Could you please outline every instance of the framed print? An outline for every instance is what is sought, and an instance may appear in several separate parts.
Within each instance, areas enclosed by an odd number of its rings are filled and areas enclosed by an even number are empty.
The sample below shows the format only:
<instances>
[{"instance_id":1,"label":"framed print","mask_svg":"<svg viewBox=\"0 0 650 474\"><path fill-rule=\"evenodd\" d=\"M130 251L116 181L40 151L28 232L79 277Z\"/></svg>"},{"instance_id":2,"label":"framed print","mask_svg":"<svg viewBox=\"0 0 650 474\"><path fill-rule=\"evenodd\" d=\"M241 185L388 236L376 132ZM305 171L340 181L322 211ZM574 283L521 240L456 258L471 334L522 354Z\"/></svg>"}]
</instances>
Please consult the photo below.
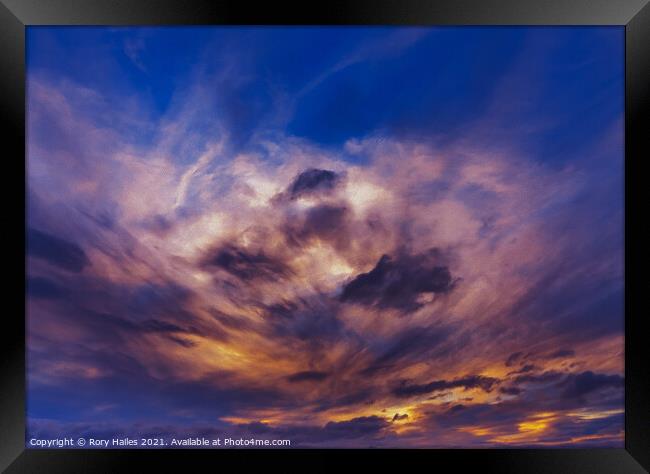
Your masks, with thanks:
<instances>
[{"instance_id":1,"label":"framed print","mask_svg":"<svg viewBox=\"0 0 650 474\"><path fill-rule=\"evenodd\" d=\"M650 8L644 0L621 2L348 1L297 6L276 2L254 7L244 2L2 1L2 96L11 178L22 184L5 199L17 207L18 249L8 252L26 279L7 296L24 302L5 314L1 450L6 472L120 472L219 465L333 470L342 465L410 467L415 462L447 469L479 469L494 472L643 472L648 469L647 350L643 330L648 228L643 210L649 200L642 163L648 152L647 119L650 90Z\"/></svg>"}]
</instances>

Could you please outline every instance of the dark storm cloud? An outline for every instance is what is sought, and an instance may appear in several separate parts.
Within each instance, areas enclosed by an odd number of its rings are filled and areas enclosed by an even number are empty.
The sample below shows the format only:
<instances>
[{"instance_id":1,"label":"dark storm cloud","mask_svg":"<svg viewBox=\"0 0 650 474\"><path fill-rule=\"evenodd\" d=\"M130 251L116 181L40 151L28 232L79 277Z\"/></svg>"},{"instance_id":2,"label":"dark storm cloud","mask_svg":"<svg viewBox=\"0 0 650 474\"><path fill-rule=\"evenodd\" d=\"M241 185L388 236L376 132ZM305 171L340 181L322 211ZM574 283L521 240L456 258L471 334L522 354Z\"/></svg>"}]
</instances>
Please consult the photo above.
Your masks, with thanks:
<instances>
[{"instance_id":1,"label":"dark storm cloud","mask_svg":"<svg viewBox=\"0 0 650 474\"><path fill-rule=\"evenodd\" d=\"M270 280L280 277L285 277L291 274L290 269L281 261L267 255L261 251L251 252L233 245L228 245L218 249L204 261L204 265L208 267L217 267L238 278L245 281L260 279Z\"/></svg>"},{"instance_id":2,"label":"dark storm cloud","mask_svg":"<svg viewBox=\"0 0 650 474\"><path fill-rule=\"evenodd\" d=\"M287 377L288 381L293 383L295 382L316 381L316 382L324 380L329 377L330 373L319 371L301 371L293 374Z\"/></svg>"},{"instance_id":3,"label":"dark storm cloud","mask_svg":"<svg viewBox=\"0 0 650 474\"><path fill-rule=\"evenodd\" d=\"M29 228L27 232L27 251L28 255L44 260L51 264L68 271L78 273L80 272L90 263L84 251L76 244L34 228Z\"/></svg>"},{"instance_id":4,"label":"dark storm cloud","mask_svg":"<svg viewBox=\"0 0 650 474\"><path fill-rule=\"evenodd\" d=\"M479 388L486 392L490 392L495 384L501 381L496 378L478 375L473 375L449 381L445 380L439 380L424 384L414 384L410 385L405 383L393 389L393 394L399 397L407 397L420 395L436 391L447 390L453 388L461 387L465 389Z\"/></svg>"},{"instance_id":5,"label":"dark storm cloud","mask_svg":"<svg viewBox=\"0 0 650 474\"><path fill-rule=\"evenodd\" d=\"M345 302L352 302L382 308L391 308L400 309L407 312L420 308L423 304L417 301L419 296L425 294L444 294L450 292L455 285L448 267L438 263L440 253L435 249L431 249L428 253L419 255L401 255L394 258L387 255L382 256L376 265L370 272L361 274L344 286L340 299Z\"/></svg>"},{"instance_id":6,"label":"dark storm cloud","mask_svg":"<svg viewBox=\"0 0 650 474\"><path fill-rule=\"evenodd\" d=\"M610 375L595 373L591 371L586 371L578 374L570 374L561 384L564 388L562 395L565 398L579 398L591 393L599 391L608 388L622 388L625 380L619 375Z\"/></svg>"},{"instance_id":7,"label":"dark storm cloud","mask_svg":"<svg viewBox=\"0 0 650 474\"><path fill-rule=\"evenodd\" d=\"M332 171L312 168L299 174L288 188L290 199L295 199L301 196L334 189L341 179L340 175Z\"/></svg>"}]
</instances>

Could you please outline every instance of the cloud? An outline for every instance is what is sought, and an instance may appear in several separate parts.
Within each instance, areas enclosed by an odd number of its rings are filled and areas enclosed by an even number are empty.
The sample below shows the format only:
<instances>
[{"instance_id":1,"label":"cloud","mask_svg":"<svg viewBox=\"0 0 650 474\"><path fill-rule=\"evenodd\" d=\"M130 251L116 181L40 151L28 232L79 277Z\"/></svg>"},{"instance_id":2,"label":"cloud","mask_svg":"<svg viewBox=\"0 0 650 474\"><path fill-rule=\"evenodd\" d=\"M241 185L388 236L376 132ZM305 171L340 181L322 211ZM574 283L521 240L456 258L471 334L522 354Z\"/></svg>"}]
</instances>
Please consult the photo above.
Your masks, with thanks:
<instances>
[{"instance_id":1,"label":"cloud","mask_svg":"<svg viewBox=\"0 0 650 474\"><path fill-rule=\"evenodd\" d=\"M388 426L388 422L384 419L377 416L369 416L367 417L359 417L347 421L333 422L328 422L325 426L324 430L328 436L344 438L355 438L377 433Z\"/></svg>"},{"instance_id":2,"label":"cloud","mask_svg":"<svg viewBox=\"0 0 650 474\"><path fill-rule=\"evenodd\" d=\"M80 273L90 263L83 249L76 244L39 230L32 228L28 228L27 233L27 251L28 255L44 260L51 264L70 272Z\"/></svg>"},{"instance_id":3,"label":"cloud","mask_svg":"<svg viewBox=\"0 0 650 474\"><path fill-rule=\"evenodd\" d=\"M502 393L508 395L518 395L522 393L524 391L520 388L516 387L500 387L499 389L500 393Z\"/></svg>"},{"instance_id":4,"label":"cloud","mask_svg":"<svg viewBox=\"0 0 650 474\"><path fill-rule=\"evenodd\" d=\"M38 277L28 277L26 281L26 290L28 296L37 299L59 299L65 297L67 293L66 289L58 285L50 279Z\"/></svg>"},{"instance_id":5,"label":"cloud","mask_svg":"<svg viewBox=\"0 0 650 474\"><path fill-rule=\"evenodd\" d=\"M546 355L545 358L548 359L568 358L576 356L575 355L575 351L570 349L561 349Z\"/></svg>"},{"instance_id":6,"label":"cloud","mask_svg":"<svg viewBox=\"0 0 650 474\"><path fill-rule=\"evenodd\" d=\"M425 304L418 300L420 296L427 294L447 294L454 288L455 283L448 268L438 263L440 252L436 249L431 249L427 253L418 255L399 255L395 258L384 254L371 271L357 276L344 286L341 296L341 301L358 303L366 305L374 305L380 308L396 308L408 312L418 309Z\"/></svg>"},{"instance_id":7,"label":"cloud","mask_svg":"<svg viewBox=\"0 0 650 474\"><path fill-rule=\"evenodd\" d=\"M214 267L219 268L232 275L242 280L246 281L258 279L270 279L289 276L291 273L290 269L282 262L267 255L262 251L252 252L237 247L233 245L229 245L218 249L205 259L203 264L208 267Z\"/></svg>"},{"instance_id":8,"label":"cloud","mask_svg":"<svg viewBox=\"0 0 650 474\"><path fill-rule=\"evenodd\" d=\"M341 182L341 176L333 171L313 168L301 172L294 180L289 187L287 191L290 199L296 199L303 196L315 194L323 192L327 193L335 188Z\"/></svg>"},{"instance_id":9,"label":"cloud","mask_svg":"<svg viewBox=\"0 0 650 474\"><path fill-rule=\"evenodd\" d=\"M509 372L508 375L519 374L527 373L538 369L540 368L533 364L527 364L522 366L516 370Z\"/></svg>"},{"instance_id":10,"label":"cloud","mask_svg":"<svg viewBox=\"0 0 650 474\"><path fill-rule=\"evenodd\" d=\"M515 352L508 356L508 357L505 362L506 367L510 367L512 366L523 356L523 352Z\"/></svg>"},{"instance_id":11,"label":"cloud","mask_svg":"<svg viewBox=\"0 0 650 474\"><path fill-rule=\"evenodd\" d=\"M516 383L546 383L555 381L563 377L563 373L561 372L549 370L538 374L520 375L514 379Z\"/></svg>"},{"instance_id":12,"label":"cloud","mask_svg":"<svg viewBox=\"0 0 650 474\"><path fill-rule=\"evenodd\" d=\"M148 72L143 62L141 57L145 47L144 39L140 37L141 38L136 38L126 39L124 42L124 51L125 55L129 58L134 65L143 72Z\"/></svg>"},{"instance_id":13,"label":"cloud","mask_svg":"<svg viewBox=\"0 0 650 474\"><path fill-rule=\"evenodd\" d=\"M296 219L295 217L290 218L285 229L287 239L291 246L300 246L309 245L312 240L317 240L333 244L337 250L344 251L349 248L350 242L350 212L347 207L340 205L334 205L324 204L311 207L304 213L304 217Z\"/></svg>"},{"instance_id":14,"label":"cloud","mask_svg":"<svg viewBox=\"0 0 650 474\"><path fill-rule=\"evenodd\" d=\"M301 371L293 374L287 377L288 382L296 382L313 381L318 382L324 380L330 376L327 372L315 371Z\"/></svg>"},{"instance_id":15,"label":"cloud","mask_svg":"<svg viewBox=\"0 0 650 474\"><path fill-rule=\"evenodd\" d=\"M455 341L452 336L456 336L459 340L463 340L453 326L447 325L425 327L413 327L401 330L387 338L377 343L374 349L375 356L371 359L370 363L359 372L360 375L373 377L383 372L390 372L396 368L406 366L425 360L431 360L435 358L441 358L447 355L452 351L454 346L450 345L450 341Z\"/></svg>"},{"instance_id":16,"label":"cloud","mask_svg":"<svg viewBox=\"0 0 650 474\"><path fill-rule=\"evenodd\" d=\"M402 384L394 389L393 393L399 397L408 397L421 395L437 391L447 390L452 388L456 388L460 387L466 390L468 389L479 388L486 392L491 391L494 385L501 381L497 378L478 375L472 375L449 381L445 380L438 380L430 382L426 384Z\"/></svg>"},{"instance_id":17,"label":"cloud","mask_svg":"<svg viewBox=\"0 0 650 474\"><path fill-rule=\"evenodd\" d=\"M439 36L421 32L349 31L317 63L310 48L291 39L306 32L253 29L212 32L215 36L199 65L168 84L157 83L156 62L146 62L154 103L111 75L98 82L42 67L29 77L27 291L29 346L30 432L47 433L217 434L289 437L299 446L407 446L610 445L621 443L622 373L622 283L620 187L622 128L612 121L612 133L584 134L560 160L541 160L540 143L562 131L563 116L518 122L520 134L502 128L511 116L499 76L485 82L487 114L459 127L424 119L456 81L422 69L414 51L440 53ZM399 110L369 101L355 74L372 71L385 60L386 45L395 63L417 68L407 78L391 65L385 79L414 85L429 74L441 82L422 103L420 91L408 88ZM308 118L341 117L340 110L352 110L343 121L312 120L301 135L286 124L306 123L292 112L301 109ZM329 30L310 29L309 35L329 45ZM147 36L147 57L161 45L154 34ZM143 58L140 41L130 48L135 64ZM518 72L515 54L511 83L528 83ZM257 64L274 51L283 51L261 69ZM282 47L258 49L283 37Z\"/></svg>"},{"instance_id":18,"label":"cloud","mask_svg":"<svg viewBox=\"0 0 650 474\"><path fill-rule=\"evenodd\" d=\"M576 374L572 374L567 377L562 384L564 388L563 395L566 398L579 398L597 391L608 388L623 388L624 380L622 376L615 374L611 375L595 373L591 371L586 371Z\"/></svg>"}]
</instances>

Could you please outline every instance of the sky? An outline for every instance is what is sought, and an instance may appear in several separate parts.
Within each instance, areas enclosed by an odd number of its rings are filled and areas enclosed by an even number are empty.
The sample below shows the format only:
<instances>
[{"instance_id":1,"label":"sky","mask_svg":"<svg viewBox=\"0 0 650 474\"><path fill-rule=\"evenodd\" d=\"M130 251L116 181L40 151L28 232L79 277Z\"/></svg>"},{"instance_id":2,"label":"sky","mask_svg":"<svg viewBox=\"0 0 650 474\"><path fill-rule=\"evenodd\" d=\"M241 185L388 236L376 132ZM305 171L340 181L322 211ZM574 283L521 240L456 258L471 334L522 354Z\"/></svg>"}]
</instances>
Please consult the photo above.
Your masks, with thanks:
<instances>
[{"instance_id":1,"label":"sky","mask_svg":"<svg viewBox=\"0 0 650 474\"><path fill-rule=\"evenodd\" d=\"M291 440L294 447L624 447L623 190L624 30L616 27L27 27L27 437L202 436Z\"/></svg>"}]
</instances>

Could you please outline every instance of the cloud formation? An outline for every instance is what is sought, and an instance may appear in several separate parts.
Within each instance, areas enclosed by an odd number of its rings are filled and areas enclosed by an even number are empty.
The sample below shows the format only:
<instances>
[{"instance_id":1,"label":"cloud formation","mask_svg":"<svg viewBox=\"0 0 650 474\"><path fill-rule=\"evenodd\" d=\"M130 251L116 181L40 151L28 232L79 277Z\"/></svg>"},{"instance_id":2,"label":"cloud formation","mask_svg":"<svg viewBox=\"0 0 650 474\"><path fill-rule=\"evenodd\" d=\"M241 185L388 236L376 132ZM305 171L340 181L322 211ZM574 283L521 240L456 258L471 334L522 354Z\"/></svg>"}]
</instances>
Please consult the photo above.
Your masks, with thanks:
<instances>
[{"instance_id":1,"label":"cloud formation","mask_svg":"<svg viewBox=\"0 0 650 474\"><path fill-rule=\"evenodd\" d=\"M214 28L191 33L182 29L94 31L100 38L83 37L91 30L32 30L28 79L28 200L27 218L28 430L30 435L243 436L291 439L294 447L623 446L622 109L622 72L614 46L623 40L614 30L579 29L554 33L546 29L298 29ZM67 60L84 62L86 52L73 48L54 65L41 48L86 41L96 46L95 68L83 74ZM101 45L117 39L132 60L125 62ZM175 65L153 61L155 48L166 46ZM593 61L577 66L572 55L586 52ZM323 47L318 61L309 44ZM434 69L420 59L438 58ZM576 114L587 117L573 129ZM183 52L172 48L183 38Z\"/></svg>"}]
</instances>

